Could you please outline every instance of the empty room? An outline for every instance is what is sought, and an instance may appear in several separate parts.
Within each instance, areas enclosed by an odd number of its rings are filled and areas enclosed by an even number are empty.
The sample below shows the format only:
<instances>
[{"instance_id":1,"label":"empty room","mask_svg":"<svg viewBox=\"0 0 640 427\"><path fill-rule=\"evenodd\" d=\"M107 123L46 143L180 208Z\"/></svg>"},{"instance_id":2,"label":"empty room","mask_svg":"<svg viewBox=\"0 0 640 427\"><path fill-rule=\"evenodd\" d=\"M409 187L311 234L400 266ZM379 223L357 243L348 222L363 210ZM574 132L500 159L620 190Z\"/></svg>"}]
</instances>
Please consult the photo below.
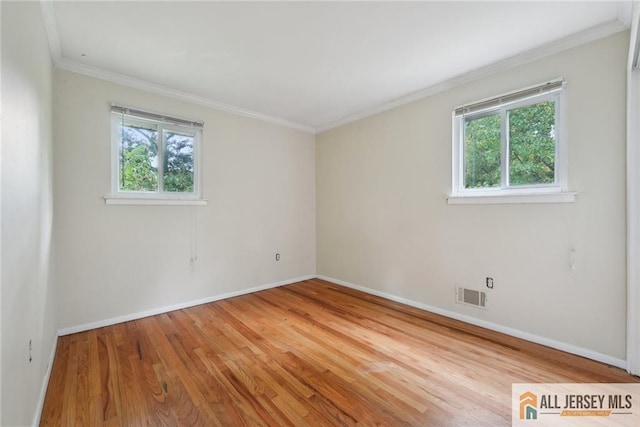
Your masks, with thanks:
<instances>
[{"instance_id":1,"label":"empty room","mask_svg":"<svg viewBox=\"0 0 640 427\"><path fill-rule=\"evenodd\" d=\"M220 2L216 1L0 1L1 32L0 271L0 426L354 426L640 425L640 3L633 1Z\"/></svg>"}]
</instances>

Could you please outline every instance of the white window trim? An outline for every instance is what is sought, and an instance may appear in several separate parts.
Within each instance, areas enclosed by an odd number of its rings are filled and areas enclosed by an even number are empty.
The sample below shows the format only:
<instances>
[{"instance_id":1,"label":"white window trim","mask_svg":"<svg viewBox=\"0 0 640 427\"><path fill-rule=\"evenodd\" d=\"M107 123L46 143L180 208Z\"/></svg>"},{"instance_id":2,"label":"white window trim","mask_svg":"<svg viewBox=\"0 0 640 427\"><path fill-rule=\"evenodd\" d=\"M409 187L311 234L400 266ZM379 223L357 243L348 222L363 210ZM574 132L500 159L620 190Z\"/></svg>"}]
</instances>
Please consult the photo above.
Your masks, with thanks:
<instances>
[{"instance_id":1,"label":"white window trim","mask_svg":"<svg viewBox=\"0 0 640 427\"><path fill-rule=\"evenodd\" d=\"M124 197L119 197L105 196L105 204L110 205L136 205L159 206L177 206L181 205L192 206L206 206L209 202L204 199L193 200L183 199L158 199L146 198Z\"/></svg>"},{"instance_id":2,"label":"white window trim","mask_svg":"<svg viewBox=\"0 0 640 427\"><path fill-rule=\"evenodd\" d=\"M474 112L468 115L456 115L455 111L462 107L456 108L452 114L452 194L446 198L449 204L501 204L524 203L570 203L575 202L577 193L568 190L568 142L566 120L566 83L561 78L554 81L562 81L562 88L554 92L534 95ZM527 186L507 186L508 178L508 168L503 168L500 188L464 189L463 127L465 118L479 116L492 112L500 111L503 129L505 128L506 114L507 110L535 104L547 100L555 100L556 143L555 164L555 182L550 184ZM508 159L508 136L502 131L501 156L501 164L506 166ZM493 98L476 102L469 105L482 103ZM522 90L539 87L543 85L535 85ZM510 94L505 94L494 98L499 98Z\"/></svg>"},{"instance_id":3,"label":"white window trim","mask_svg":"<svg viewBox=\"0 0 640 427\"><path fill-rule=\"evenodd\" d=\"M120 122L117 115L111 112L111 193L104 197L106 205L172 205L189 205L202 206L207 205L207 200L202 198L201 171L201 151L202 129L194 126L181 126L164 122L160 120L154 120L159 124L158 131L160 138L158 149L159 153L164 149L164 131L184 132L186 128L194 134L193 148L194 152L194 192L188 193L162 192L162 172L160 163L158 173L158 182L159 190L155 192L129 191L121 191L119 183L120 153L120 136L118 131Z\"/></svg>"},{"instance_id":4,"label":"white window trim","mask_svg":"<svg viewBox=\"0 0 640 427\"><path fill-rule=\"evenodd\" d=\"M572 203L576 201L577 192L559 192L554 193L546 192L537 194L533 193L519 194L515 192L508 194L504 192L500 192L500 194L479 194L460 196L450 196L446 198L449 205L466 204L526 204L549 203Z\"/></svg>"}]
</instances>

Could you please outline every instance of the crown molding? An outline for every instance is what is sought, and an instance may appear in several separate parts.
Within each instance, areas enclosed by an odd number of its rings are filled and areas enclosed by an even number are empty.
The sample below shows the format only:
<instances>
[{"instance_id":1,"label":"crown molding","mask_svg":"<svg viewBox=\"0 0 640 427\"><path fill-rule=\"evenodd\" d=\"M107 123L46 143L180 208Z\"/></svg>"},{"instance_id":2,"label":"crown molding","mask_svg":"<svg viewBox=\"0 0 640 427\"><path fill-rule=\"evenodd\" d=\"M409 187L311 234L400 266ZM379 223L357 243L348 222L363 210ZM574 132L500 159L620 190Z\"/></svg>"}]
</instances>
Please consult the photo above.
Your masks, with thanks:
<instances>
[{"instance_id":1,"label":"crown molding","mask_svg":"<svg viewBox=\"0 0 640 427\"><path fill-rule=\"evenodd\" d=\"M618 20L614 20L585 30L562 39L474 70L457 76L399 98L352 115L318 126L315 131L319 133L393 109L433 95L480 79L499 72L508 70L551 55L615 34L628 29L628 25Z\"/></svg>"},{"instance_id":2,"label":"crown molding","mask_svg":"<svg viewBox=\"0 0 640 427\"><path fill-rule=\"evenodd\" d=\"M317 131L314 127L290 121L233 105L228 104L209 98L182 91L110 71L73 61L63 57L53 4L53 0L41 0L41 8L53 63L56 68L65 70L134 88L203 106L236 115L250 118L308 133L313 134Z\"/></svg>"},{"instance_id":3,"label":"crown molding","mask_svg":"<svg viewBox=\"0 0 640 427\"><path fill-rule=\"evenodd\" d=\"M628 29L631 23L632 2L619 2L617 19L588 29L565 38L454 77L407 95L325 124L316 127L302 124L221 102L208 98L128 76L108 71L64 58L62 52L52 0L40 0L42 13L54 67L65 70L188 102L229 113L262 121L312 134L325 131L390 110L496 73L510 69L617 33Z\"/></svg>"},{"instance_id":4,"label":"crown molding","mask_svg":"<svg viewBox=\"0 0 640 427\"><path fill-rule=\"evenodd\" d=\"M49 43L50 52L54 65L62 58L62 54L60 41L55 14L53 7L53 0L40 0L41 8L45 29Z\"/></svg>"},{"instance_id":5,"label":"crown molding","mask_svg":"<svg viewBox=\"0 0 640 427\"><path fill-rule=\"evenodd\" d=\"M55 64L57 68L137 89L157 94L203 106L236 115L250 118L293 129L308 133L315 133L315 128L276 117L271 116L240 107L224 103L205 97L174 89L106 70L62 58Z\"/></svg>"}]
</instances>

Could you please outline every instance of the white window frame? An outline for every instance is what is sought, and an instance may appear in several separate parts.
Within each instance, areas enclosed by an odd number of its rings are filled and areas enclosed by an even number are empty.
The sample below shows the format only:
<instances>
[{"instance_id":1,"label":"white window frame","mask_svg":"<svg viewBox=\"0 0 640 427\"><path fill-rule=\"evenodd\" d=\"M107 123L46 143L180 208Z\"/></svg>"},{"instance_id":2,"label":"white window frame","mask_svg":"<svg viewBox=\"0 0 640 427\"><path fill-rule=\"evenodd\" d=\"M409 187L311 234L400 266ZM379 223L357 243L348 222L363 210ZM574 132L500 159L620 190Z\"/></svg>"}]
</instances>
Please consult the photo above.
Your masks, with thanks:
<instances>
[{"instance_id":1,"label":"white window frame","mask_svg":"<svg viewBox=\"0 0 640 427\"><path fill-rule=\"evenodd\" d=\"M568 191L568 171L566 117L565 82L561 79L553 81L562 83L552 91L544 91L544 85L538 85L477 102L463 107L456 108L452 114L452 191L448 199L448 204L484 204L507 203L558 203L575 201L576 193ZM536 104L545 101L555 101L555 151L554 182L550 184L526 185L509 185L509 135L507 131L507 113L511 110ZM499 187L491 188L464 188L464 132L465 120L491 115L498 113L501 117L501 183ZM464 113L470 106L477 107L470 113ZM484 104L490 105L486 108L476 108ZM502 102L503 97L506 101Z\"/></svg>"},{"instance_id":2,"label":"white window frame","mask_svg":"<svg viewBox=\"0 0 640 427\"><path fill-rule=\"evenodd\" d=\"M201 171L201 151L202 129L203 124L199 122L178 119L154 113L112 105L111 120L111 193L105 197L106 204L113 205L206 205L207 201L202 198ZM158 165L157 169L158 181L158 191L139 191L121 190L120 185L120 150L121 138L120 125L122 121L122 111L117 112L113 109L127 110L124 114L130 117L138 118L142 121L150 121L157 124L158 144ZM194 191L189 193L183 192L171 192L163 190L163 165L165 138L165 132L193 134L193 145Z\"/></svg>"}]
</instances>

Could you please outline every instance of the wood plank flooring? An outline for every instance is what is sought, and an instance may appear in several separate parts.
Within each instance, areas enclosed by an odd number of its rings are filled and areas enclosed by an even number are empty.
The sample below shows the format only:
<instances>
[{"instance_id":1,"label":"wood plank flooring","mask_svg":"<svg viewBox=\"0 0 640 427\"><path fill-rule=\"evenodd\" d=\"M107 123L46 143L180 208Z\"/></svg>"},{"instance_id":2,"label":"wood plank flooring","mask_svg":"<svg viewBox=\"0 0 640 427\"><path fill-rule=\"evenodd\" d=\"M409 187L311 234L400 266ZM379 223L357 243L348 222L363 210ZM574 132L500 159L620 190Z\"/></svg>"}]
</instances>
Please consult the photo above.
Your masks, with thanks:
<instances>
[{"instance_id":1,"label":"wood plank flooring","mask_svg":"<svg viewBox=\"0 0 640 427\"><path fill-rule=\"evenodd\" d=\"M511 424L511 384L515 382L640 382L622 370L443 317L316 279L64 337L60 337L41 419L42 426L177 426L350 426L354 425L415 426L498 426Z\"/></svg>"}]
</instances>

